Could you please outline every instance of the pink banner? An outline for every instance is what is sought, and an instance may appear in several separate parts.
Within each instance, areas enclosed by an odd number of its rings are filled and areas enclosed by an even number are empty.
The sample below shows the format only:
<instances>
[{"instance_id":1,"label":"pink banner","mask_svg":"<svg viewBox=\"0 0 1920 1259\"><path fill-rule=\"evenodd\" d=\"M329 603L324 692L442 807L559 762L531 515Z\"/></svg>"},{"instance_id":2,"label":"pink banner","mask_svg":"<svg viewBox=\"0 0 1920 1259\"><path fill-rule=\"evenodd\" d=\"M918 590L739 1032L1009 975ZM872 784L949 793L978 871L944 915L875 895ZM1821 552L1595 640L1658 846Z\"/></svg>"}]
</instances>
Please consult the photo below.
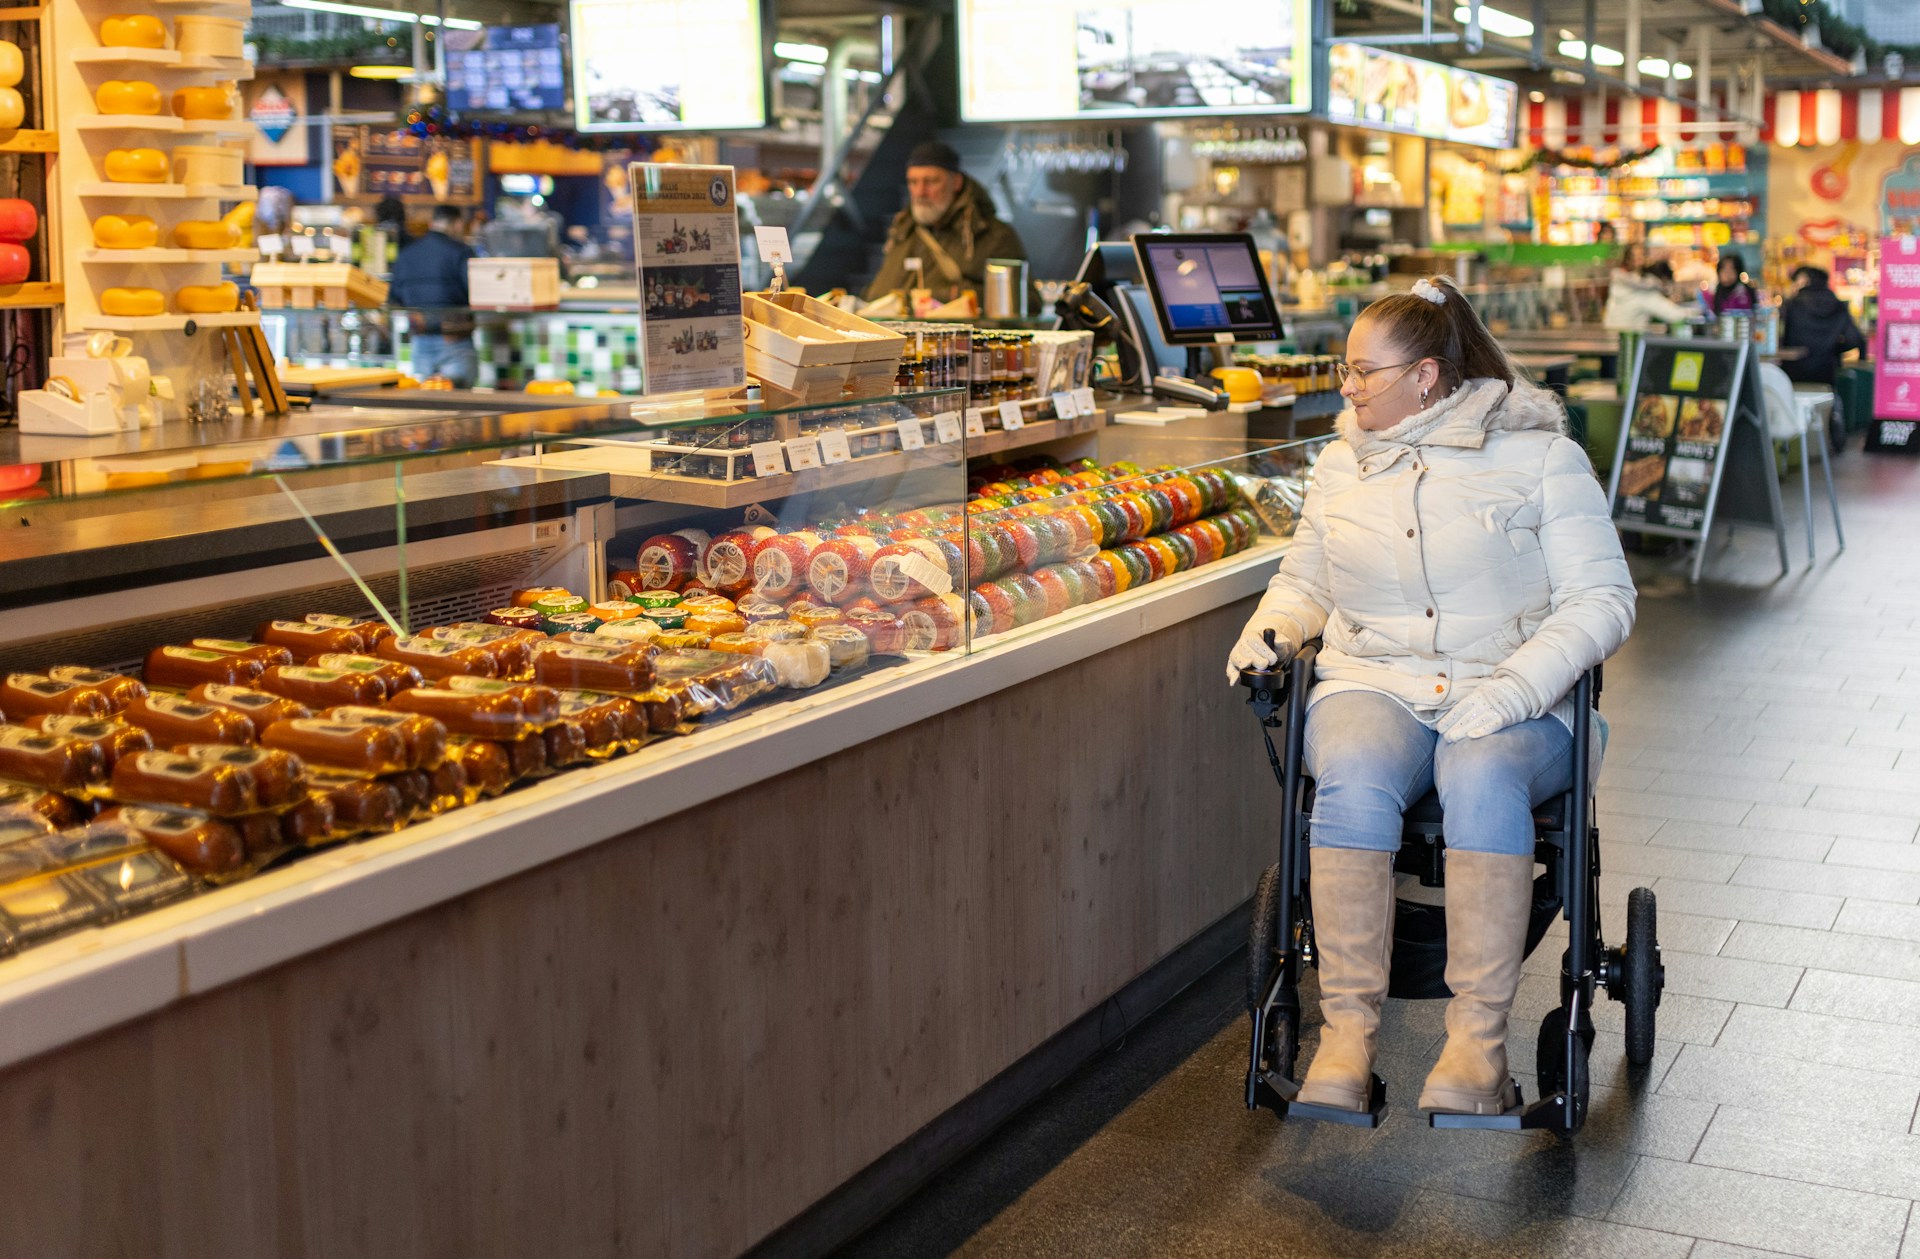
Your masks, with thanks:
<instances>
[{"instance_id":1,"label":"pink banner","mask_svg":"<svg viewBox=\"0 0 1920 1259\"><path fill-rule=\"evenodd\" d=\"M1874 385L1874 414L1877 419L1920 420L1920 240L1913 236L1887 236L1882 239L1879 287L1879 306Z\"/></svg>"}]
</instances>

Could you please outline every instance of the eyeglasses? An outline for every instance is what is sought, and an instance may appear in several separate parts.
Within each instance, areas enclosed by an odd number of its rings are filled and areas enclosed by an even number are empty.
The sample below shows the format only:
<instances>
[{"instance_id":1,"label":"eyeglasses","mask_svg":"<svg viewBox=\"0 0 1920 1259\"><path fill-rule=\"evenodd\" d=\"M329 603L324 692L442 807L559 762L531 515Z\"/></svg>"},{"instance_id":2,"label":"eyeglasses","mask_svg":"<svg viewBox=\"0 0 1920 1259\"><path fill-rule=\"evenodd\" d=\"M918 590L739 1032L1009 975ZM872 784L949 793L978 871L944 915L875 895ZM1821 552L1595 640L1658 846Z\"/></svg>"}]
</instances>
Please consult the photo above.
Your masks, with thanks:
<instances>
[{"instance_id":1,"label":"eyeglasses","mask_svg":"<svg viewBox=\"0 0 1920 1259\"><path fill-rule=\"evenodd\" d=\"M1370 369L1356 369L1344 360L1335 364L1335 372L1340 384L1343 388L1350 380L1358 383L1358 388L1363 395L1373 392L1368 386L1368 378L1380 372L1398 369L1403 373L1422 360L1416 360L1396 365L1386 365Z\"/></svg>"}]
</instances>

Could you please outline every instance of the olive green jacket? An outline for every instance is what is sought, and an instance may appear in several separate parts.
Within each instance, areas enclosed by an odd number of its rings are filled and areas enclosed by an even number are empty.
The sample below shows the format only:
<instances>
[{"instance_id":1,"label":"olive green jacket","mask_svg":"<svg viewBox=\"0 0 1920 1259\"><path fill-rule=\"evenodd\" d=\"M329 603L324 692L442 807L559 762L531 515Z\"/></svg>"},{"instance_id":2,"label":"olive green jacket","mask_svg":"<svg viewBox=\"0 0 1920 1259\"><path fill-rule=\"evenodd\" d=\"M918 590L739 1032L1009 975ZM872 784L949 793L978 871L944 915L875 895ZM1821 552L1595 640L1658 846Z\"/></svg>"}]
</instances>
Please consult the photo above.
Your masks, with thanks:
<instances>
[{"instance_id":1,"label":"olive green jacket","mask_svg":"<svg viewBox=\"0 0 1920 1259\"><path fill-rule=\"evenodd\" d=\"M964 289L981 290L987 261L992 258L1025 258L1025 247L1012 226L996 218L988 191L971 177L967 178L945 216L934 226L922 229L914 221L909 211L903 210L892 220L887 239L887 251L881 269L864 296L870 301L910 285L907 258L920 258L924 285L941 301L953 300Z\"/></svg>"}]
</instances>

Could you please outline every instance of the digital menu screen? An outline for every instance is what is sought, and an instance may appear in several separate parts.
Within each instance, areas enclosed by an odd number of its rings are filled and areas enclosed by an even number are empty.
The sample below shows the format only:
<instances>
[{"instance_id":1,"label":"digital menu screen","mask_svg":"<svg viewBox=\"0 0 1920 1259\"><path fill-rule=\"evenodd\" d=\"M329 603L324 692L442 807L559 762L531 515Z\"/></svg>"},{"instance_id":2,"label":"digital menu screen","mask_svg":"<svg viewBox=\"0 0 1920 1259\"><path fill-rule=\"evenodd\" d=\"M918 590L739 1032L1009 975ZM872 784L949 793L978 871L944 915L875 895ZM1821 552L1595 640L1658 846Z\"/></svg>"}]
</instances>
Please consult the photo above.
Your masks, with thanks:
<instances>
[{"instance_id":1,"label":"digital menu screen","mask_svg":"<svg viewBox=\"0 0 1920 1259\"><path fill-rule=\"evenodd\" d=\"M567 94L559 25L494 27L475 32L445 31L446 102L451 109L464 112L550 111L566 108Z\"/></svg>"},{"instance_id":2,"label":"digital menu screen","mask_svg":"<svg viewBox=\"0 0 1920 1259\"><path fill-rule=\"evenodd\" d=\"M1187 114L1269 114L1305 111L1311 107L1311 33L1309 0L1287 0L1251 6L1220 0L957 0L963 118L973 122L1159 117Z\"/></svg>"},{"instance_id":3,"label":"digital menu screen","mask_svg":"<svg viewBox=\"0 0 1920 1259\"><path fill-rule=\"evenodd\" d=\"M760 0L571 0L575 124L581 131L663 131L753 128L765 125L765 67Z\"/></svg>"},{"instance_id":4,"label":"digital menu screen","mask_svg":"<svg viewBox=\"0 0 1920 1259\"><path fill-rule=\"evenodd\" d=\"M1163 335L1170 344L1206 344L1221 340L1248 341L1278 339L1283 332L1262 271L1262 264L1252 237L1244 234L1208 234L1142 235L1134 238L1138 258L1152 296Z\"/></svg>"},{"instance_id":5,"label":"digital menu screen","mask_svg":"<svg viewBox=\"0 0 1920 1259\"><path fill-rule=\"evenodd\" d=\"M1330 46L1327 114L1330 121L1491 148L1510 148L1513 143L1518 90L1514 82L1360 45L1337 43Z\"/></svg>"}]
</instances>

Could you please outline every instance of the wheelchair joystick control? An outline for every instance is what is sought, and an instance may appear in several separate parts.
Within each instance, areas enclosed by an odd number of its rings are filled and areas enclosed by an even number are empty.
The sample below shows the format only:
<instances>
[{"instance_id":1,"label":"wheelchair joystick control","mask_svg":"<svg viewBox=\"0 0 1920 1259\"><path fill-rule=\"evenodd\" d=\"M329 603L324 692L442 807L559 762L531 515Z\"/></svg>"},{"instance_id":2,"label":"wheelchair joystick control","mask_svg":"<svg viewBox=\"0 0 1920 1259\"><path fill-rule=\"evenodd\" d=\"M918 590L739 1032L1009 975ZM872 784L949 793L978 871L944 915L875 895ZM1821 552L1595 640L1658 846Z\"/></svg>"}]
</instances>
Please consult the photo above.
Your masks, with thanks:
<instances>
[{"instance_id":1,"label":"wheelchair joystick control","mask_svg":"<svg viewBox=\"0 0 1920 1259\"><path fill-rule=\"evenodd\" d=\"M1264 642L1274 657L1274 663L1268 667L1241 670L1239 684L1249 690L1248 701L1263 724L1271 721L1284 706L1289 676L1289 662L1281 658L1274 630L1268 629L1263 634Z\"/></svg>"}]
</instances>

